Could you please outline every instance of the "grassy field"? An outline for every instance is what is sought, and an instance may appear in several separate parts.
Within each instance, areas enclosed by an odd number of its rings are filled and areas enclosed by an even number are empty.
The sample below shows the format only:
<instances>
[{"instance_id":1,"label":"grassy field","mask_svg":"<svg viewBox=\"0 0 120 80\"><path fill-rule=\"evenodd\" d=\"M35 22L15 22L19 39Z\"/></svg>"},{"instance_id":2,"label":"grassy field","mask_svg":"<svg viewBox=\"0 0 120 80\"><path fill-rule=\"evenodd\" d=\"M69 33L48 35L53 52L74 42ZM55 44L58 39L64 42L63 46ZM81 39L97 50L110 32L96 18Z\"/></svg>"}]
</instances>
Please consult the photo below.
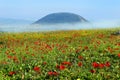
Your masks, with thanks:
<instances>
[{"instance_id":1,"label":"grassy field","mask_svg":"<svg viewBox=\"0 0 120 80\"><path fill-rule=\"evenodd\" d=\"M0 33L0 80L120 80L120 36L110 35L117 29L103 29L101 30L82 30L66 31L46 32L18 33Z\"/></svg>"}]
</instances>

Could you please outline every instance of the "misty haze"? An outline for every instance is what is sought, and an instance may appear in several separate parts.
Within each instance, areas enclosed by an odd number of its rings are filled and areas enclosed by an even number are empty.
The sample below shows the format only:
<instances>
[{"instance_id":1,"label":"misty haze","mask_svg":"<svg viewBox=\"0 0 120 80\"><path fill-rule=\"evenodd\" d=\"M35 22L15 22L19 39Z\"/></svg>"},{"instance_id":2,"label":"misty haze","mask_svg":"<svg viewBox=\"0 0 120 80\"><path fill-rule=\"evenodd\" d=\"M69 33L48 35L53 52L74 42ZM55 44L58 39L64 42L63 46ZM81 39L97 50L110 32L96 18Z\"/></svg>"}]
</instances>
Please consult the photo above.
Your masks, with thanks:
<instances>
[{"instance_id":1,"label":"misty haze","mask_svg":"<svg viewBox=\"0 0 120 80\"><path fill-rule=\"evenodd\" d=\"M47 25L38 25L24 24L8 24L0 25L0 31L3 32L38 32L41 31L39 32L43 31L41 32L45 31L49 31L64 30L74 30L89 29L95 29L110 28L115 28L120 26L119 21L105 21L103 22L92 22L89 24L82 24L76 23L78 24L61 24Z\"/></svg>"}]
</instances>

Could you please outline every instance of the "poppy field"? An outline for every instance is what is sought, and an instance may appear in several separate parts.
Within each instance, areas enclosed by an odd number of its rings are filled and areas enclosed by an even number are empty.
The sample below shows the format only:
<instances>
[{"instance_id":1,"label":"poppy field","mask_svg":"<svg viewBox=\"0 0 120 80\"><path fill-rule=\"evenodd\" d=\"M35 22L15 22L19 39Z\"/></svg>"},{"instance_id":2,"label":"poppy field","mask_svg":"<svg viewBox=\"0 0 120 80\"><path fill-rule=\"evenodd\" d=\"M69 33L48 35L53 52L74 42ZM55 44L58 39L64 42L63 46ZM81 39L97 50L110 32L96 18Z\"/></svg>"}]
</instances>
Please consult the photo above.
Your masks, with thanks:
<instances>
[{"instance_id":1,"label":"poppy field","mask_svg":"<svg viewBox=\"0 0 120 80\"><path fill-rule=\"evenodd\" d=\"M11 33L1 32L0 35L0 80L120 80L120 35L112 35L110 34L117 30L111 29L105 29L101 30L100 29L96 30L81 30L61 31L41 32L31 32L15 33Z\"/></svg>"}]
</instances>

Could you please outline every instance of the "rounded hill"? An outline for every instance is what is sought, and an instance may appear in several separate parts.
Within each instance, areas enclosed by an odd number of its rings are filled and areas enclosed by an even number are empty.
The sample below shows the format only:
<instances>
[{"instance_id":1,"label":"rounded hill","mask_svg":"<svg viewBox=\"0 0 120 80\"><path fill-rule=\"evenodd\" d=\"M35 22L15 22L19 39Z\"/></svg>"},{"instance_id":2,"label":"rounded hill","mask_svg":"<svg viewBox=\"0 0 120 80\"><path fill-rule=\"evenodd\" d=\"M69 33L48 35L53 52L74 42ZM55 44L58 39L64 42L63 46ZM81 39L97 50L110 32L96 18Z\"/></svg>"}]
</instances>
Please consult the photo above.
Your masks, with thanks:
<instances>
[{"instance_id":1,"label":"rounded hill","mask_svg":"<svg viewBox=\"0 0 120 80\"><path fill-rule=\"evenodd\" d=\"M53 14L49 14L35 22L33 23L36 24L56 24L67 23L71 23L69 24L74 23L83 23L88 22L88 21L79 15L72 13L51 13Z\"/></svg>"}]
</instances>

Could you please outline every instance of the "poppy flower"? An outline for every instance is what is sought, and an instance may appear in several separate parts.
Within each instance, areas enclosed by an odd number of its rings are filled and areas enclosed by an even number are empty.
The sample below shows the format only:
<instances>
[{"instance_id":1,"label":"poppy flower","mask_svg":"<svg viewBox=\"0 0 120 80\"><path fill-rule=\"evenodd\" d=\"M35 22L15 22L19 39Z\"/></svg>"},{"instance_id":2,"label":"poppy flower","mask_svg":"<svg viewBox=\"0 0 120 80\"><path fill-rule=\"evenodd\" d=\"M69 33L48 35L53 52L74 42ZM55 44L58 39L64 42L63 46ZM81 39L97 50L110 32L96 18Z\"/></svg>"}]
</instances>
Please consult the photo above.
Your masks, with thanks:
<instances>
[{"instance_id":1,"label":"poppy flower","mask_svg":"<svg viewBox=\"0 0 120 80\"><path fill-rule=\"evenodd\" d=\"M7 58L12 59L12 56L8 55Z\"/></svg>"},{"instance_id":2,"label":"poppy flower","mask_svg":"<svg viewBox=\"0 0 120 80\"><path fill-rule=\"evenodd\" d=\"M48 75L51 75L49 76L53 75L53 73L51 70L49 73L48 71Z\"/></svg>"},{"instance_id":3,"label":"poppy flower","mask_svg":"<svg viewBox=\"0 0 120 80\"><path fill-rule=\"evenodd\" d=\"M17 74L13 71L10 71L9 74L10 76L14 76L12 75Z\"/></svg>"},{"instance_id":4,"label":"poppy flower","mask_svg":"<svg viewBox=\"0 0 120 80\"><path fill-rule=\"evenodd\" d=\"M57 65L56 68L58 68L60 70L64 70L66 67L63 65Z\"/></svg>"},{"instance_id":5,"label":"poppy flower","mask_svg":"<svg viewBox=\"0 0 120 80\"><path fill-rule=\"evenodd\" d=\"M33 68L34 71L39 72L40 71L40 67L36 66Z\"/></svg>"},{"instance_id":6,"label":"poppy flower","mask_svg":"<svg viewBox=\"0 0 120 80\"><path fill-rule=\"evenodd\" d=\"M78 49L77 48L76 53L79 53L80 50Z\"/></svg>"},{"instance_id":7,"label":"poppy flower","mask_svg":"<svg viewBox=\"0 0 120 80\"><path fill-rule=\"evenodd\" d=\"M58 73L54 71L53 74L55 76L59 75L58 74Z\"/></svg>"},{"instance_id":8,"label":"poppy flower","mask_svg":"<svg viewBox=\"0 0 120 80\"><path fill-rule=\"evenodd\" d=\"M98 68L99 66L100 65L96 62L93 62L92 65L94 68Z\"/></svg>"},{"instance_id":9,"label":"poppy flower","mask_svg":"<svg viewBox=\"0 0 120 80\"><path fill-rule=\"evenodd\" d=\"M14 62L18 62L18 58L15 56L13 56L13 60Z\"/></svg>"},{"instance_id":10,"label":"poppy flower","mask_svg":"<svg viewBox=\"0 0 120 80\"><path fill-rule=\"evenodd\" d=\"M35 45L38 45L39 43L39 41L34 42Z\"/></svg>"},{"instance_id":11,"label":"poppy flower","mask_svg":"<svg viewBox=\"0 0 120 80\"><path fill-rule=\"evenodd\" d=\"M62 50L62 53L65 53L65 50Z\"/></svg>"},{"instance_id":12,"label":"poppy flower","mask_svg":"<svg viewBox=\"0 0 120 80\"><path fill-rule=\"evenodd\" d=\"M53 71L49 71L48 74L50 76L56 76L60 73Z\"/></svg>"},{"instance_id":13,"label":"poppy flower","mask_svg":"<svg viewBox=\"0 0 120 80\"><path fill-rule=\"evenodd\" d=\"M50 45L46 44L45 48L51 50L52 50L52 47Z\"/></svg>"},{"instance_id":14,"label":"poppy flower","mask_svg":"<svg viewBox=\"0 0 120 80\"><path fill-rule=\"evenodd\" d=\"M85 46L84 49L87 50L89 49L88 46Z\"/></svg>"},{"instance_id":15,"label":"poppy flower","mask_svg":"<svg viewBox=\"0 0 120 80\"><path fill-rule=\"evenodd\" d=\"M78 65L80 68L82 66L82 62L79 62Z\"/></svg>"},{"instance_id":16,"label":"poppy flower","mask_svg":"<svg viewBox=\"0 0 120 80\"><path fill-rule=\"evenodd\" d=\"M110 47L108 47L108 51L112 53L113 51L114 50Z\"/></svg>"},{"instance_id":17,"label":"poppy flower","mask_svg":"<svg viewBox=\"0 0 120 80\"><path fill-rule=\"evenodd\" d=\"M45 65L48 63L44 62L42 63Z\"/></svg>"},{"instance_id":18,"label":"poppy flower","mask_svg":"<svg viewBox=\"0 0 120 80\"><path fill-rule=\"evenodd\" d=\"M110 67L111 63L110 65L110 62L106 62L105 65L106 67Z\"/></svg>"},{"instance_id":19,"label":"poppy flower","mask_svg":"<svg viewBox=\"0 0 120 80\"><path fill-rule=\"evenodd\" d=\"M118 55L119 59L120 57L120 52Z\"/></svg>"},{"instance_id":20,"label":"poppy flower","mask_svg":"<svg viewBox=\"0 0 120 80\"><path fill-rule=\"evenodd\" d=\"M100 63L99 66L99 68L104 68L105 65L102 63Z\"/></svg>"},{"instance_id":21,"label":"poppy flower","mask_svg":"<svg viewBox=\"0 0 120 80\"><path fill-rule=\"evenodd\" d=\"M78 59L82 60L84 58L82 56L78 56Z\"/></svg>"},{"instance_id":22,"label":"poppy flower","mask_svg":"<svg viewBox=\"0 0 120 80\"><path fill-rule=\"evenodd\" d=\"M90 70L91 73L95 73L96 71L92 69L93 70Z\"/></svg>"},{"instance_id":23,"label":"poppy flower","mask_svg":"<svg viewBox=\"0 0 120 80\"><path fill-rule=\"evenodd\" d=\"M30 54L33 56L35 56L35 54Z\"/></svg>"},{"instance_id":24,"label":"poppy flower","mask_svg":"<svg viewBox=\"0 0 120 80\"><path fill-rule=\"evenodd\" d=\"M119 48L114 48L114 50L119 50Z\"/></svg>"},{"instance_id":25,"label":"poppy flower","mask_svg":"<svg viewBox=\"0 0 120 80\"><path fill-rule=\"evenodd\" d=\"M71 63L66 61L62 62L62 65L71 65Z\"/></svg>"},{"instance_id":26,"label":"poppy flower","mask_svg":"<svg viewBox=\"0 0 120 80\"><path fill-rule=\"evenodd\" d=\"M99 41L97 41L97 44L100 45L102 43Z\"/></svg>"}]
</instances>

